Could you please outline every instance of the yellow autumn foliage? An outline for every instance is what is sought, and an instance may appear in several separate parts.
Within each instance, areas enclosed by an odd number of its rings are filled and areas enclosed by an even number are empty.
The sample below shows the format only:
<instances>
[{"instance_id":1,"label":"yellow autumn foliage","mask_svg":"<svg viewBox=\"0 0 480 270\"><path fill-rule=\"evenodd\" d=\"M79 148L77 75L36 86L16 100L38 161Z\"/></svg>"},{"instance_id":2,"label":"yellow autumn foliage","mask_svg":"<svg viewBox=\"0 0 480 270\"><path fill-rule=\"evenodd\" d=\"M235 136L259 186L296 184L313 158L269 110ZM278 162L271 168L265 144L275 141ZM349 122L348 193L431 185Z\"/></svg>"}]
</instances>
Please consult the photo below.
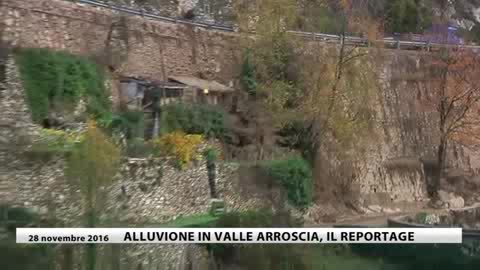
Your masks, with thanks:
<instances>
[{"instance_id":1,"label":"yellow autumn foliage","mask_svg":"<svg viewBox=\"0 0 480 270\"><path fill-rule=\"evenodd\" d=\"M152 142L155 148L160 149L164 153L168 155L173 155L177 160L182 168L190 163L193 157L195 156L198 146L204 142L204 139L202 135L197 135L185 134L185 133L176 131L171 133L166 134L156 139Z\"/></svg>"},{"instance_id":2,"label":"yellow autumn foliage","mask_svg":"<svg viewBox=\"0 0 480 270\"><path fill-rule=\"evenodd\" d=\"M80 143L85 139L85 135L80 132L51 129L44 128L39 130L39 136L36 142L36 146L44 146L52 150L64 150L71 149L75 143Z\"/></svg>"},{"instance_id":3,"label":"yellow autumn foliage","mask_svg":"<svg viewBox=\"0 0 480 270\"><path fill-rule=\"evenodd\" d=\"M112 142L110 137L105 134L99 129L94 121L90 120L87 124L87 128L83 133L84 140L75 146L72 152L68 157L66 170L65 174L70 181L80 189L86 201L89 211L93 211L97 204L97 200L102 198L99 193L102 190L99 188L106 186L115 180L114 176L117 172L121 161L121 150Z\"/></svg>"},{"instance_id":4,"label":"yellow autumn foliage","mask_svg":"<svg viewBox=\"0 0 480 270\"><path fill-rule=\"evenodd\" d=\"M41 139L48 140L50 140L60 142L68 142L72 143L76 142L80 142L84 140L84 138L83 134L74 132L72 131L68 131L52 129L47 129L45 128L40 130L40 135Z\"/></svg>"}]
</instances>

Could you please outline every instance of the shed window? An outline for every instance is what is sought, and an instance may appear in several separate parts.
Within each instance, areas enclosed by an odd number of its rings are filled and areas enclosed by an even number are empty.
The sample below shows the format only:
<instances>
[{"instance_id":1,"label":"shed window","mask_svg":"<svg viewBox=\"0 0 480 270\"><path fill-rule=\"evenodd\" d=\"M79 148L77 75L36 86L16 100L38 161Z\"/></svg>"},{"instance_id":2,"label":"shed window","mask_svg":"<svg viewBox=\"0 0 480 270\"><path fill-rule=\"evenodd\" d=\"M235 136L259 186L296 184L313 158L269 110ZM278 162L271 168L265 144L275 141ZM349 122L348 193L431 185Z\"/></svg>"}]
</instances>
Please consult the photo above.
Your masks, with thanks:
<instances>
[{"instance_id":1,"label":"shed window","mask_svg":"<svg viewBox=\"0 0 480 270\"><path fill-rule=\"evenodd\" d=\"M135 82L124 82L122 83L121 84L122 94L128 98L130 100L136 99L139 98L143 98L144 92L144 86Z\"/></svg>"},{"instance_id":2,"label":"shed window","mask_svg":"<svg viewBox=\"0 0 480 270\"><path fill-rule=\"evenodd\" d=\"M165 89L165 97L167 98L171 98L178 97L182 96L183 92L183 90L181 89L167 89L169 88Z\"/></svg>"}]
</instances>

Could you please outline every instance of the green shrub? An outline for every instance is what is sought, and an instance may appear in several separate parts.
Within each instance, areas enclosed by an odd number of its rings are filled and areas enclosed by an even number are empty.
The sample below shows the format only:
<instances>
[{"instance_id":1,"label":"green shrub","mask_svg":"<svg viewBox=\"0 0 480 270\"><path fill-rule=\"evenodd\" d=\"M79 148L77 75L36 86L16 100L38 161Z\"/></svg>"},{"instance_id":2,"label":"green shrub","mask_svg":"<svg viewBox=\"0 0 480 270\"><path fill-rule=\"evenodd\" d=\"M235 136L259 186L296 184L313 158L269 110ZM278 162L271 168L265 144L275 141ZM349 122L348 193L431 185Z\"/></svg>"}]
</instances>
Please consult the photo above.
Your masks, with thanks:
<instances>
[{"instance_id":1,"label":"green shrub","mask_svg":"<svg viewBox=\"0 0 480 270\"><path fill-rule=\"evenodd\" d=\"M419 212L421 213L417 213L415 217L415 222L420 224L424 224L426 223L426 219L428 215L428 214L424 212Z\"/></svg>"},{"instance_id":2,"label":"green shrub","mask_svg":"<svg viewBox=\"0 0 480 270\"><path fill-rule=\"evenodd\" d=\"M217 160L217 156L218 156L215 149L211 148L207 148L203 153L203 155L207 162L215 162Z\"/></svg>"},{"instance_id":3,"label":"green shrub","mask_svg":"<svg viewBox=\"0 0 480 270\"><path fill-rule=\"evenodd\" d=\"M206 247L218 262L229 264L235 264L239 266L243 269L273 269L277 270L288 269L307 269L302 255L303 249L298 245L287 245L255 244L238 245L224 244L207 244ZM262 209L257 211L233 212L225 214L218 219L215 225L218 228L252 228L273 227L287 223L290 224L290 220L283 220L277 225L280 216L275 215L270 209Z\"/></svg>"},{"instance_id":4,"label":"green shrub","mask_svg":"<svg viewBox=\"0 0 480 270\"><path fill-rule=\"evenodd\" d=\"M88 113L96 118L109 111L110 105L109 97L104 84L104 74L95 63L83 57L75 56L65 52L56 52L45 49L32 48L28 49L19 49L16 54L16 60L19 67L21 77L26 91L28 102L34 122L40 122L47 118L50 111L55 110L65 110L73 112L78 101L82 98L85 100Z\"/></svg>"},{"instance_id":5,"label":"green shrub","mask_svg":"<svg viewBox=\"0 0 480 270\"><path fill-rule=\"evenodd\" d=\"M405 33L412 32L417 33L421 32L426 28L430 26L432 22L432 9L430 1L406 0L392 0L387 2L386 9L386 31L392 33L392 32Z\"/></svg>"},{"instance_id":6,"label":"green shrub","mask_svg":"<svg viewBox=\"0 0 480 270\"><path fill-rule=\"evenodd\" d=\"M217 216L225 214L226 210L226 205L224 201L222 200L211 201L209 212L211 216Z\"/></svg>"},{"instance_id":7,"label":"green shrub","mask_svg":"<svg viewBox=\"0 0 480 270\"><path fill-rule=\"evenodd\" d=\"M215 106L195 104L187 104L180 103L176 104L168 105L162 108L162 111L160 125L160 130L162 134L170 133L174 131L182 131L189 134L201 134L210 137L223 138L226 132L225 121L225 112Z\"/></svg>"},{"instance_id":8,"label":"green shrub","mask_svg":"<svg viewBox=\"0 0 480 270\"><path fill-rule=\"evenodd\" d=\"M154 154L154 150L150 144L146 142L145 142L143 138L133 138L127 142L127 146L125 150L126 151L126 155L130 157L137 158L147 157Z\"/></svg>"},{"instance_id":9,"label":"green shrub","mask_svg":"<svg viewBox=\"0 0 480 270\"><path fill-rule=\"evenodd\" d=\"M107 127L111 130L121 131L129 139L140 138L144 138L144 113L140 111L128 111L126 112L122 112L117 114L113 114L109 123Z\"/></svg>"},{"instance_id":10,"label":"green shrub","mask_svg":"<svg viewBox=\"0 0 480 270\"><path fill-rule=\"evenodd\" d=\"M255 76L255 68L253 64L251 59L251 55L250 51L246 51L244 55L243 64L242 62L241 79L242 88L250 94L254 94L256 90L257 86L257 84Z\"/></svg>"},{"instance_id":11,"label":"green shrub","mask_svg":"<svg viewBox=\"0 0 480 270\"><path fill-rule=\"evenodd\" d=\"M55 246L53 245L23 245L15 243L16 228L36 226L44 226L46 220L41 218L38 214L33 212L29 209L22 207L13 207L10 205L0 205L0 226L8 230L5 232L0 230L0 256L2 263L2 269L15 269L22 270L45 269L54 269L48 267L53 265L53 257L50 256Z\"/></svg>"},{"instance_id":12,"label":"green shrub","mask_svg":"<svg viewBox=\"0 0 480 270\"><path fill-rule=\"evenodd\" d=\"M151 145L155 150L156 154L170 156L175 157L175 162L179 169L183 169L190 164L191 161L194 160L197 153L198 148L204 141L203 135L191 134L186 134L180 131L180 132L177 131L163 135L154 140L151 141Z\"/></svg>"},{"instance_id":13,"label":"green shrub","mask_svg":"<svg viewBox=\"0 0 480 270\"><path fill-rule=\"evenodd\" d=\"M269 209L261 209L259 210L252 210L241 212L232 212L226 213L219 218L216 223L215 226L219 228L233 228L237 227L244 228L252 228L273 227L273 212Z\"/></svg>"},{"instance_id":14,"label":"green shrub","mask_svg":"<svg viewBox=\"0 0 480 270\"><path fill-rule=\"evenodd\" d=\"M312 179L311 170L307 162L303 159L299 157L288 158L290 159L270 161L266 162L260 165L263 170L271 177L282 185L286 190L289 202L295 206L301 208L308 207L312 199Z\"/></svg>"},{"instance_id":15,"label":"green shrub","mask_svg":"<svg viewBox=\"0 0 480 270\"><path fill-rule=\"evenodd\" d=\"M80 143L84 138L83 134L80 132L68 130L68 131L63 130L49 129L44 128L39 130L39 135L28 150L25 153L27 158L32 159L32 161L44 162L49 160L54 157L60 154L66 154L70 153L77 143Z\"/></svg>"},{"instance_id":16,"label":"green shrub","mask_svg":"<svg viewBox=\"0 0 480 270\"><path fill-rule=\"evenodd\" d=\"M310 15L303 17L298 17L298 23L300 27L308 31L312 31L331 34L338 34L342 33L342 23L344 19L344 16L327 5L310 5L309 7L311 14L315 14L314 16ZM304 28L307 27L307 29Z\"/></svg>"},{"instance_id":17,"label":"green shrub","mask_svg":"<svg viewBox=\"0 0 480 270\"><path fill-rule=\"evenodd\" d=\"M7 209L7 216L8 220L12 221L16 221L31 222L38 221L38 216L30 210L26 208L18 207L14 207Z\"/></svg>"},{"instance_id":18,"label":"green shrub","mask_svg":"<svg viewBox=\"0 0 480 270\"><path fill-rule=\"evenodd\" d=\"M262 209L257 211L235 212L231 212L223 214L216 222L214 227L221 228L253 228L272 227L273 218L273 214L271 210L267 209ZM224 261L229 261L233 257L235 253L241 251L234 246L233 245L217 244L207 244L206 247L214 256L217 260Z\"/></svg>"},{"instance_id":19,"label":"green shrub","mask_svg":"<svg viewBox=\"0 0 480 270\"><path fill-rule=\"evenodd\" d=\"M30 209L25 208L21 207L12 207L8 205L0 205L0 226L5 226L5 227L9 233L15 233L15 227L24 227L31 224L38 223L40 220L40 216L36 213L35 213ZM2 237L0 231L0 238Z\"/></svg>"},{"instance_id":20,"label":"green shrub","mask_svg":"<svg viewBox=\"0 0 480 270\"><path fill-rule=\"evenodd\" d=\"M314 161L315 155L318 148L315 138L315 133L312 126L305 122L296 120L287 124L278 131L279 138L277 142L280 146L298 150L301 154L304 159L312 166Z\"/></svg>"},{"instance_id":21,"label":"green shrub","mask_svg":"<svg viewBox=\"0 0 480 270\"><path fill-rule=\"evenodd\" d=\"M0 250L2 261L2 269L28 270L43 269L55 269L53 268L55 261L52 255L56 246L54 245L43 245L39 244L27 245L16 244L14 235L8 239L0 241Z\"/></svg>"}]
</instances>

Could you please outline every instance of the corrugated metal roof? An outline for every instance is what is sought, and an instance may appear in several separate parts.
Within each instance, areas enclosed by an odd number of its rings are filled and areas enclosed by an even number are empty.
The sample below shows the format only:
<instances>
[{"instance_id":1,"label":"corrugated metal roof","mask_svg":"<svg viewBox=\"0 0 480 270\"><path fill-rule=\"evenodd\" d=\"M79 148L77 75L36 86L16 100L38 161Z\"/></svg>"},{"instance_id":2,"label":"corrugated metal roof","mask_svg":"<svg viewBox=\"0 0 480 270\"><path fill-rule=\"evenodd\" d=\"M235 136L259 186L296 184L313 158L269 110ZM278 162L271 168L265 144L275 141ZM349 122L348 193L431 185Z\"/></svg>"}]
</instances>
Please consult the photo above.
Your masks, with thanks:
<instances>
[{"instance_id":1,"label":"corrugated metal roof","mask_svg":"<svg viewBox=\"0 0 480 270\"><path fill-rule=\"evenodd\" d=\"M210 91L224 92L228 92L233 91L233 89L217 82L215 81L209 81L194 77L184 76L170 76L169 79L186 85L195 87L201 89L207 89Z\"/></svg>"},{"instance_id":2,"label":"corrugated metal roof","mask_svg":"<svg viewBox=\"0 0 480 270\"><path fill-rule=\"evenodd\" d=\"M135 82L142 85L151 86L155 86L161 88L182 89L184 88L184 85L179 83L165 81L151 80L142 78L132 77L122 77L121 79L120 77L120 82Z\"/></svg>"}]
</instances>

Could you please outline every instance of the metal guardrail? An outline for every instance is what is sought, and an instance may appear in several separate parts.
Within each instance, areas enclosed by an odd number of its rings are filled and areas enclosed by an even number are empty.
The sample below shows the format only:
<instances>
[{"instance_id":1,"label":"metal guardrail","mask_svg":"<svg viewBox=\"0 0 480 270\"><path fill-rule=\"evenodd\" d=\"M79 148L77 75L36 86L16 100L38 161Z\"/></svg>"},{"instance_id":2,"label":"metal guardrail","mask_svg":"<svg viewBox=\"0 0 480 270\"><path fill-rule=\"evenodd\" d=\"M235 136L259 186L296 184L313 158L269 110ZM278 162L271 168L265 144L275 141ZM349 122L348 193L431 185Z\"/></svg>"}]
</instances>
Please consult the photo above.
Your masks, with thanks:
<instances>
[{"instance_id":1,"label":"metal guardrail","mask_svg":"<svg viewBox=\"0 0 480 270\"><path fill-rule=\"evenodd\" d=\"M337 35L310 32L294 31L288 31L288 32L307 39L322 41L345 42L345 44L353 46L368 47L373 43L381 43L387 46L399 49L419 49L429 51L433 48L439 48L443 47L452 48L459 48L479 50L480 52L480 46L468 45L459 45L435 43L415 41L407 41L388 39L383 39L372 41L364 38L351 36L345 36L343 39L341 36ZM111 4L95 0L74 0L75 3L85 4L108 9L159 21L164 21L189 25L228 32L235 32L235 30L232 26L216 24L203 23L157 15L131 8Z\"/></svg>"},{"instance_id":2,"label":"metal guardrail","mask_svg":"<svg viewBox=\"0 0 480 270\"><path fill-rule=\"evenodd\" d=\"M75 0L76 3L84 4L88 4L93 6L105 8L116 11L123 12L128 14L141 16L147 18L155 20L172 22L174 23L178 23L191 25L201 27L212 29L220 30L230 32L234 32L233 27L222 25L203 23L194 22L186 20L157 15L142 11L131 8L114 5L98 1L92 0Z\"/></svg>"}]
</instances>

